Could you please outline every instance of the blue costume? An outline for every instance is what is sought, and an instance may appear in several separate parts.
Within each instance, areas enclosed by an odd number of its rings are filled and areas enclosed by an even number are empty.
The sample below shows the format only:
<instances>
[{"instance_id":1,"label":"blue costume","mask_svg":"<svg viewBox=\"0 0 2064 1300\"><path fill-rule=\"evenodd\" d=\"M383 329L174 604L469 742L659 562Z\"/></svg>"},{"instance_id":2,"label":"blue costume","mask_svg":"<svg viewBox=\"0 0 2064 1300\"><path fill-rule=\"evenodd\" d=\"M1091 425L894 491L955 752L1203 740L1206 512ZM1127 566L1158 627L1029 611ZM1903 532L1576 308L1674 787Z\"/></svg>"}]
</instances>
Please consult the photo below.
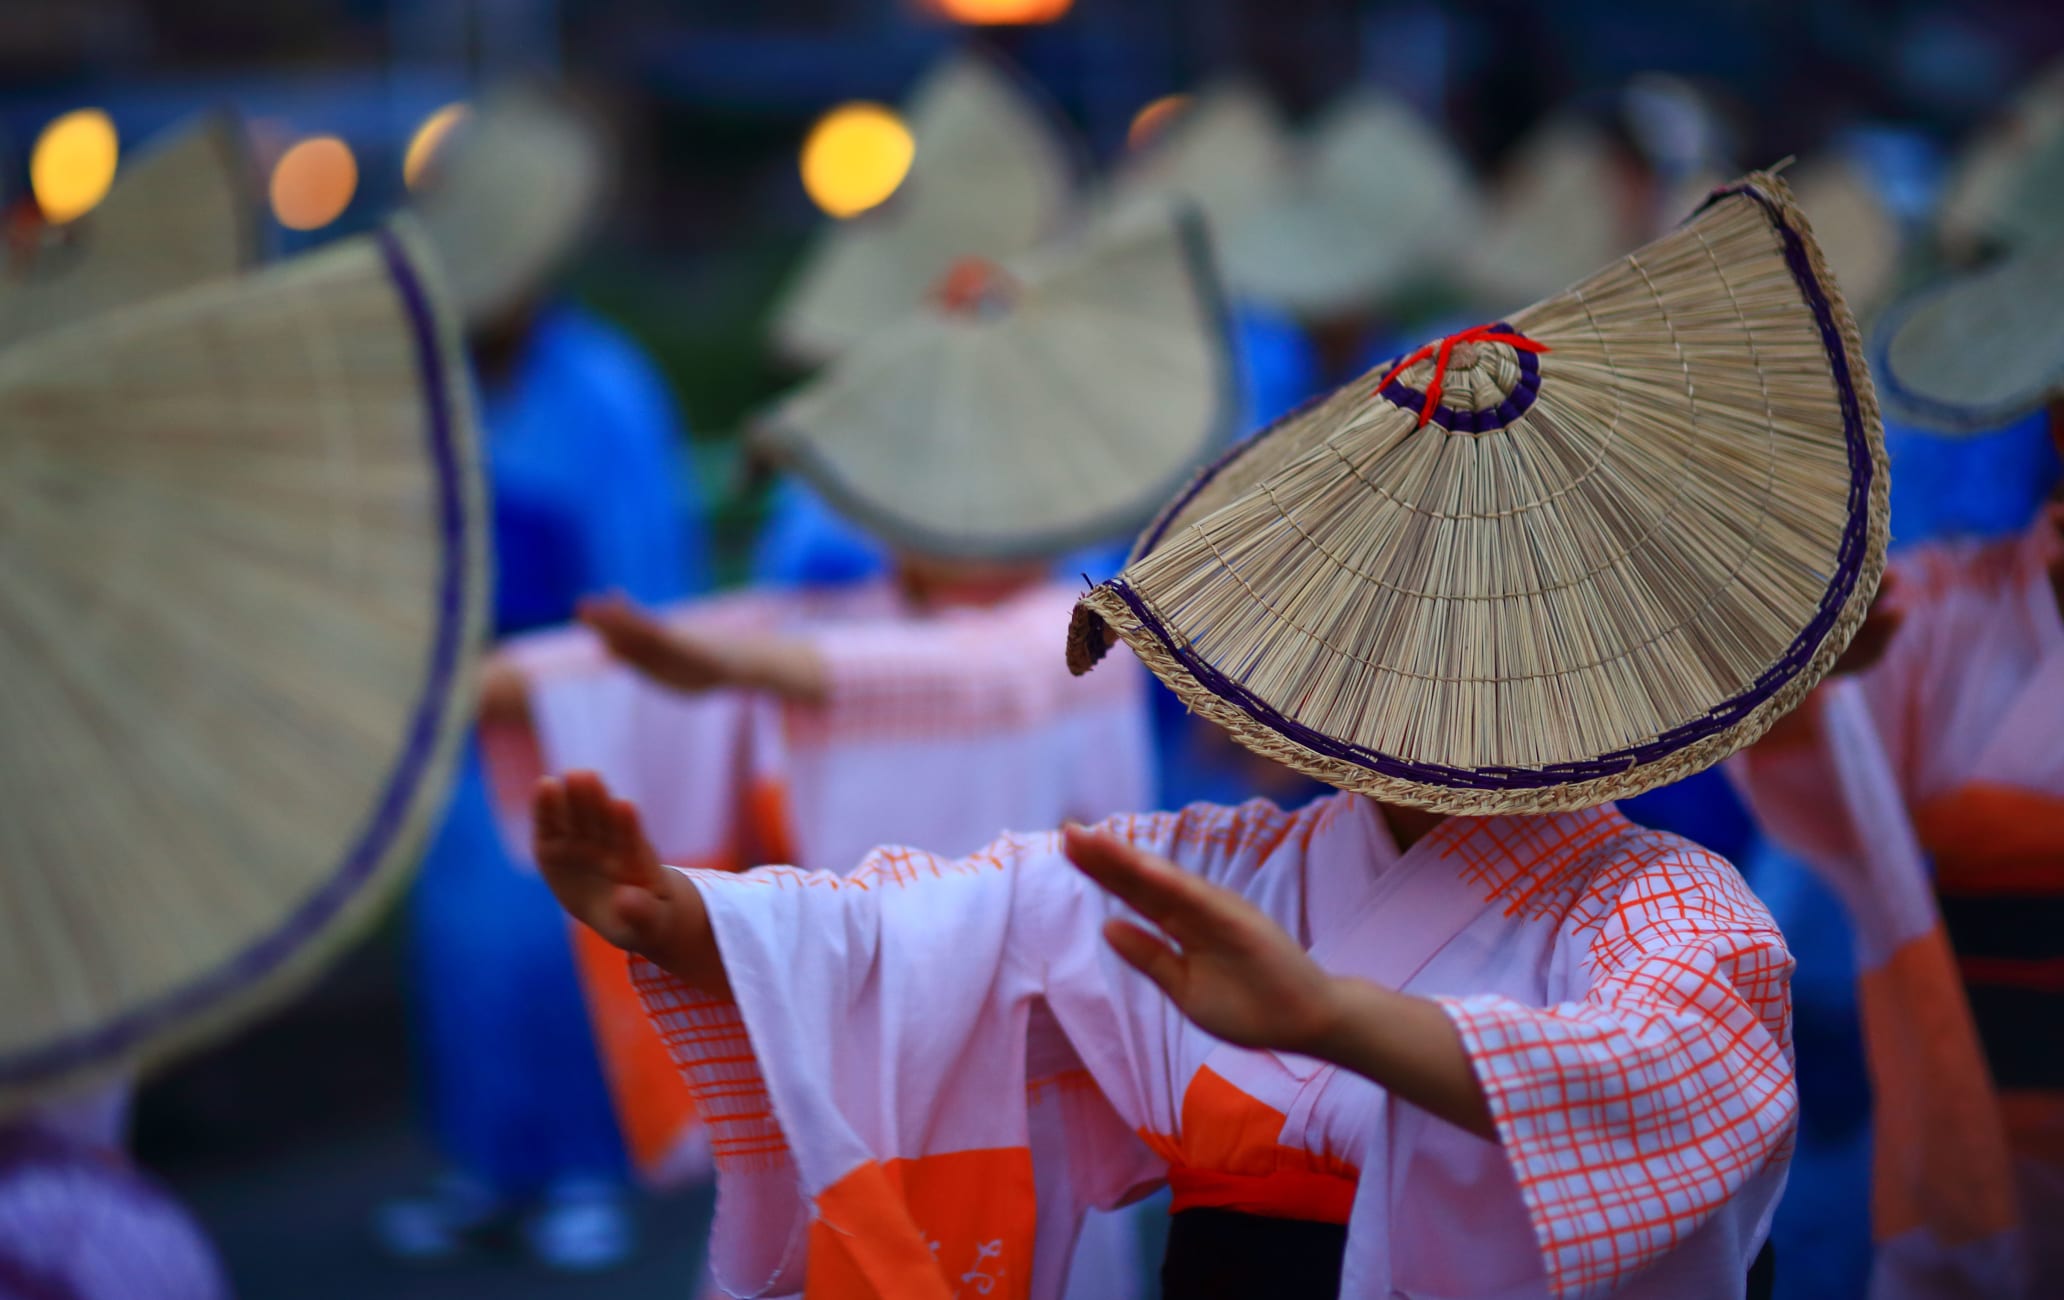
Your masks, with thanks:
<instances>
[{"instance_id":1,"label":"blue costume","mask_svg":"<svg viewBox=\"0 0 2064 1300\"><path fill-rule=\"evenodd\" d=\"M624 1157L569 948L565 919L541 881L509 859L494 819L478 746L470 746L445 821L429 848L412 900L414 991L429 1113L439 1148L455 1165L505 1199L523 1199L570 1178L620 1178ZM662 379L630 341L594 318L560 305L539 317L510 382L480 396L493 493L498 567L495 622L498 637L568 620L582 595L617 589L648 603L677 599L704 585L705 555L680 474L680 427Z\"/></svg>"}]
</instances>

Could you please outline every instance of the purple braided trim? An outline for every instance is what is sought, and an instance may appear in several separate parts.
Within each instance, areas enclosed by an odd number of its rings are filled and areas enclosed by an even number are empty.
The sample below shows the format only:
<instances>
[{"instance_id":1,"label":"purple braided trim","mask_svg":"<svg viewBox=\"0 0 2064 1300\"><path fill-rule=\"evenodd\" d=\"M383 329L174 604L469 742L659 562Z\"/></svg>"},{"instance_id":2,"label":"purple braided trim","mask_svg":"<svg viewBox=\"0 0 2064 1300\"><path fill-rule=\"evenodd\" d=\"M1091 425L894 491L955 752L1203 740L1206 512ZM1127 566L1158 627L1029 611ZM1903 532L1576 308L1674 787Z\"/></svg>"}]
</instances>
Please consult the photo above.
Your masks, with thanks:
<instances>
[{"instance_id":1,"label":"purple braided trim","mask_svg":"<svg viewBox=\"0 0 2064 1300\"><path fill-rule=\"evenodd\" d=\"M1515 348L1521 376L1511 393L1498 406L1481 410L1456 408L1443 403L1435 408L1431 420L1452 432L1467 433L1489 433L1508 427L1533 406L1538 399L1541 381L1538 354ZM1378 391L1380 396L1415 415L1423 411L1426 403L1425 391L1408 387L1401 379L1394 379ZM1501 320L1489 327L1495 336L1522 338L1528 337ZM1407 354L1401 354L1386 364L1394 365Z\"/></svg>"},{"instance_id":2,"label":"purple braided trim","mask_svg":"<svg viewBox=\"0 0 2064 1300\"><path fill-rule=\"evenodd\" d=\"M1815 276L1803 241L1774 201L1753 186L1739 185L1716 189L1700 210L1734 194L1744 195L1760 205L1781 237L1786 262L1814 316L1838 391L1850 468L1848 515L1835 572L1813 618L1781 657L1740 695L1642 745L1587 760L1536 767L1463 768L1407 761L1327 736L1280 713L1179 642L1121 577L1103 585L1123 600L1143 626L1205 688L1260 723L1323 757L1359 766L1391 778L1429 786L1489 790L1550 788L1612 776L1654 761L1736 725L1806 668L1852 595L1868 552L1869 496L1875 472L1856 388L1831 302Z\"/></svg>"},{"instance_id":3,"label":"purple braided trim","mask_svg":"<svg viewBox=\"0 0 2064 1300\"><path fill-rule=\"evenodd\" d=\"M417 701L406 745L386 783L369 822L326 883L275 930L213 970L122 1017L73 1036L0 1059L0 1082L12 1087L56 1076L85 1064L111 1058L266 975L315 937L369 880L401 832L413 794L428 769L460 660L467 602L468 540L452 414L437 332L421 282L393 234L381 232L380 247L407 314L427 394L428 442L437 474L439 531L443 562L437 600L437 629L424 688Z\"/></svg>"}]
</instances>

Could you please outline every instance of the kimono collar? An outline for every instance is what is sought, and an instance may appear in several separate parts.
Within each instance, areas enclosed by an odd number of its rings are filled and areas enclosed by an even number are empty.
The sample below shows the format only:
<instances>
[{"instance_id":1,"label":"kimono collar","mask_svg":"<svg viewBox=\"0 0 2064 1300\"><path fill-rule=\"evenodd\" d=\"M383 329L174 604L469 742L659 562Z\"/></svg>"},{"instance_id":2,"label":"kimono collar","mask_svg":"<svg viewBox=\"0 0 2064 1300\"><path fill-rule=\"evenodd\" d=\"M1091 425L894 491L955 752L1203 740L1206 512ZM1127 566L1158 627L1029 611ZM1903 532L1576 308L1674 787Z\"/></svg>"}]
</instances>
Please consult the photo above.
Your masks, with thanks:
<instances>
[{"instance_id":1,"label":"kimono collar","mask_svg":"<svg viewBox=\"0 0 2064 1300\"><path fill-rule=\"evenodd\" d=\"M1455 865L1462 879L1484 888L1487 901L1504 901L1506 915L1531 919L1566 912L1583 891L1599 849L1634 826L1612 803L1567 812L1486 817L1453 816L1416 843L1406 859L1433 856Z\"/></svg>"}]
</instances>

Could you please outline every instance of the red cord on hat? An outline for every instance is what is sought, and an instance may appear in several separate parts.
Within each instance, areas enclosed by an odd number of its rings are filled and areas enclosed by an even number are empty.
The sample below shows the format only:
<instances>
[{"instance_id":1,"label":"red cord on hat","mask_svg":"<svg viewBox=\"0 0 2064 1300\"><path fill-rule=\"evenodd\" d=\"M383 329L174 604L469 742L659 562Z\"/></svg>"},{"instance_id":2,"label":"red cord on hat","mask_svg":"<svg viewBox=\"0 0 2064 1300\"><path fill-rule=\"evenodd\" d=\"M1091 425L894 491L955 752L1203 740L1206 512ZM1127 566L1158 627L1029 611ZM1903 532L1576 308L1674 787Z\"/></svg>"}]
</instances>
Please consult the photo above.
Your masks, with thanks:
<instances>
[{"instance_id":1,"label":"red cord on hat","mask_svg":"<svg viewBox=\"0 0 2064 1300\"><path fill-rule=\"evenodd\" d=\"M1462 343L1497 342L1530 353L1545 353L1553 350L1541 342L1511 332L1497 333L1492 331L1511 328L1490 322L1425 344L1402 359L1386 373L1377 386L1377 395L1405 370L1427 359L1429 355L1435 356L1434 373L1425 390L1425 399L1416 427L1425 427L1439 403L1453 346Z\"/></svg>"}]
</instances>

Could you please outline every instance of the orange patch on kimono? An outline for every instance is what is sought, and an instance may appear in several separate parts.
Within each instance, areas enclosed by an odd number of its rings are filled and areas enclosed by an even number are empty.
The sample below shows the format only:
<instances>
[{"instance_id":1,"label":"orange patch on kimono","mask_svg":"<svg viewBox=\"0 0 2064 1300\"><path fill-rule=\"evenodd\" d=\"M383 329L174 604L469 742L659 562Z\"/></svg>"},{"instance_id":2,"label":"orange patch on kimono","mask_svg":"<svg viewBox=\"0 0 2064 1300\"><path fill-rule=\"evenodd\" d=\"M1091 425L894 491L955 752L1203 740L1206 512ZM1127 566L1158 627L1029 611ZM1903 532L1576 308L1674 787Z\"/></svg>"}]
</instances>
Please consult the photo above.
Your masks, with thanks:
<instances>
[{"instance_id":1,"label":"orange patch on kimono","mask_svg":"<svg viewBox=\"0 0 2064 1300\"><path fill-rule=\"evenodd\" d=\"M1029 1292L1036 1210L1031 1154L1028 1148L1011 1146L861 1164L815 1197L817 1216L810 1228L806 1300L1022 1300Z\"/></svg>"}]
</instances>

